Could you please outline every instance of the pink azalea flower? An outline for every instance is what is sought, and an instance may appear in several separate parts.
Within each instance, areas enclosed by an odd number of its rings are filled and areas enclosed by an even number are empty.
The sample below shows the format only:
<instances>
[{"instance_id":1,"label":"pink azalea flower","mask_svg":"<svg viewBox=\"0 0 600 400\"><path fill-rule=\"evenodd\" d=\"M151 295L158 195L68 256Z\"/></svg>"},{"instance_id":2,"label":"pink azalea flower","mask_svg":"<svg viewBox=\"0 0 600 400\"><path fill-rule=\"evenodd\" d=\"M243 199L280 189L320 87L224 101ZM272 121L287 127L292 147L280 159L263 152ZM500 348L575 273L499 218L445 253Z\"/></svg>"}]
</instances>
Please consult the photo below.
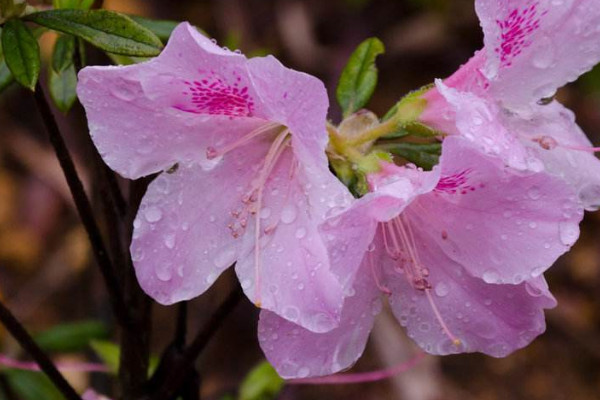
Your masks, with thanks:
<instances>
[{"instance_id":1,"label":"pink azalea flower","mask_svg":"<svg viewBox=\"0 0 600 400\"><path fill-rule=\"evenodd\" d=\"M508 164L519 169L539 170L543 168L574 186L585 209L597 209L600 205L600 163L594 155L589 141L575 122L573 114L556 101L539 101L553 95L557 89L592 68L600 59L600 8L595 1L587 0L581 1L497 0L477 0L475 4L484 32L484 48L454 74L426 95L430 105L421 117L423 121L449 134L458 133L471 138L486 150L502 156ZM462 121L472 122L465 125Z\"/></svg>"},{"instance_id":2,"label":"pink azalea flower","mask_svg":"<svg viewBox=\"0 0 600 400\"><path fill-rule=\"evenodd\" d=\"M344 284L347 295L339 327L329 332L318 334L301 328L268 311L262 311L259 326L259 340L268 359L284 378L297 378L330 374L351 366L363 351L375 317L381 310L381 293L389 294L392 311L418 345L431 354L445 354L461 352L482 352L499 358L525 346L545 330L543 309L556 305L542 274L559 256L569 249L578 235L578 226L582 213L572 187L544 172L518 171L505 165L501 158L488 155L465 138L449 137L444 140L440 164L429 173L408 166L400 167L389 164L380 173L370 176L370 184L373 190L337 216L331 217L321 227L328 244L333 270Z\"/></svg>"},{"instance_id":3,"label":"pink azalea flower","mask_svg":"<svg viewBox=\"0 0 600 400\"><path fill-rule=\"evenodd\" d=\"M92 389L88 389L87 391L82 394L82 400L111 400L111 399L105 396L99 394L93 390Z\"/></svg>"},{"instance_id":4,"label":"pink azalea flower","mask_svg":"<svg viewBox=\"0 0 600 400\"><path fill-rule=\"evenodd\" d=\"M329 269L326 249L317 231L317 225L331 208L345 205L351 196L329 171L324 151L327 141L325 125L328 102L323 84L317 78L285 68L273 56L248 59L241 54L220 47L184 22L176 28L162 54L149 62L127 67L90 67L80 71L78 95L86 109L92 137L106 163L124 177L134 179L163 171L150 185L135 220L131 252L139 283L148 294L162 304L169 304L201 295L228 266L237 261L236 271L246 295L258 305L316 332L329 330L337 324L343 302L342 289Z\"/></svg>"}]
</instances>

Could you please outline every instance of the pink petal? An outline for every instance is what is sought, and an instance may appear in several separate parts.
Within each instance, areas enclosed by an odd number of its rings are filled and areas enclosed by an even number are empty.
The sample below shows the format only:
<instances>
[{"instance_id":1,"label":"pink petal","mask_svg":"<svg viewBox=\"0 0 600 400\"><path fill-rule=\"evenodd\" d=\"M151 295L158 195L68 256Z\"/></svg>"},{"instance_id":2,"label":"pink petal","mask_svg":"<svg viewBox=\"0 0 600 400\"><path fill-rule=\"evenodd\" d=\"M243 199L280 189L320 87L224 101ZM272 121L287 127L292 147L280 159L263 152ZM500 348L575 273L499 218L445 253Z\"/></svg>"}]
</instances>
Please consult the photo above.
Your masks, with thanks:
<instances>
[{"instance_id":1,"label":"pink petal","mask_svg":"<svg viewBox=\"0 0 600 400\"><path fill-rule=\"evenodd\" d=\"M329 217L319 228L326 241L332 271L346 289L352 285L364 255L374 238L378 223L388 221L397 216L420 194L433 190L439 178L439 171L424 172L404 167L397 167L391 164L386 164L380 174L372 174L369 178L371 184L377 187L376 191L368 193L354 202L352 206L343 211Z\"/></svg>"},{"instance_id":2,"label":"pink petal","mask_svg":"<svg viewBox=\"0 0 600 400\"><path fill-rule=\"evenodd\" d=\"M574 81L578 76L592 68L600 59L600 8L595 0L562 0L559 5L552 1L492 0L477 0L475 4L484 32L484 41L488 60L485 72L489 79L494 96L500 99L505 106L518 110L528 107L540 99L552 96L558 88L569 82Z\"/></svg>"},{"instance_id":3,"label":"pink petal","mask_svg":"<svg viewBox=\"0 0 600 400\"><path fill-rule=\"evenodd\" d=\"M395 315L418 345L429 353L442 355L463 352L481 352L497 357L505 356L516 349L524 347L545 330L545 325L543 309L555 306L555 301L547 289L542 277L516 285L492 285L472 276L448 256L446 251L440 248L436 240L430 237L425 230L415 230L415 239L421 260L425 266L431 266L428 280L432 287L430 295L441 316L441 321L452 334L462 342L456 346L442 328L442 325L424 291L415 290L403 274L395 273L392 265L382 267L388 272L386 283L392 292L390 304Z\"/></svg>"},{"instance_id":4,"label":"pink petal","mask_svg":"<svg viewBox=\"0 0 600 400\"><path fill-rule=\"evenodd\" d=\"M484 155L464 139L450 137L444 140L440 163L442 176L435 191L421 196L404 213L416 229L424 230L446 255L459 264L475 277L483 278L487 283L519 283L542 274L559 256L568 250L578 237L579 231L578 225L583 213L571 187L564 182L546 173L517 172L504 166L500 159Z\"/></svg>"},{"instance_id":5,"label":"pink petal","mask_svg":"<svg viewBox=\"0 0 600 400\"><path fill-rule=\"evenodd\" d=\"M255 218L250 219L244 239L242 254L236 266L237 274L248 297L263 308L270 310L287 319L315 332L322 332L330 330L338 324L343 301L342 287L329 269L329 262L325 246L317 230L317 225L323 218L312 205L319 202L314 191L306 190L307 185L312 187L312 176L306 173L291 151L286 151L280 158L265 187L259 230L259 292L256 291L257 267L255 257Z\"/></svg>"},{"instance_id":6,"label":"pink petal","mask_svg":"<svg viewBox=\"0 0 600 400\"><path fill-rule=\"evenodd\" d=\"M542 160L548 172L561 178L575 189L584 207L589 210L597 210L600 206L600 162L593 152L584 150L591 148L592 145L586 136L576 124L574 114L559 103L554 102L544 106L535 106L535 111L530 119L507 117L505 122L510 129L518 134L523 142L528 145L538 158ZM544 138L555 142L557 147L545 149L533 140L538 140ZM580 150L571 149L564 146L574 146Z\"/></svg>"},{"instance_id":7,"label":"pink petal","mask_svg":"<svg viewBox=\"0 0 600 400\"><path fill-rule=\"evenodd\" d=\"M487 153L497 155L503 159L507 165L519 170L541 170L543 167L537 159L529 155L526 149L515 136L508 132L502 123L500 116L502 112L495 103L468 91L463 92L448 86L440 80L436 80L436 87L440 94L448 103L453 113L451 119L456 126L456 133L472 142Z\"/></svg>"},{"instance_id":8,"label":"pink petal","mask_svg":"<svg viewBox=\"0 0 600 400\"><path fill-rule=\"evenodd\" d=\"M282 377L288 379L327 375L343 370L353 365L363 352L375 317L381 311L381 302L378 290L370 277L368 269L364 269L361 273L362 279L355 284L355 293L345 301L341 320L338 327L326 333L315 333L298 326L268 311L262 311L259 322L258 335L260 344L268 360Z\"/></svg>"},{"instance_id":9,"label":"pink petal","mask_svg":"<svg viewBox=\"0 0 600 400\"><path fill-rule=\"evenodd\" d=\"M170 304L198 296L211 286L218 276L237 259L242 239L234 239L228 225L235 222L231 212L240 208L247 185L254 172L249 166L256 165L260 162L261 151L234 151L231 158L221 161L211 170L206 171L196 165L189 166L181 165L173 174L163 173L151 183L143 199L134 224L134 232L131 248L131 253L139 283L146 293L162 304Z\"/></svg>"},{"instance_id":10,"label":"pink petal","mask_svg":"<svg viewBox=\"0 0 600 400\"><path fill-rule=\"evenodd\" d=\"M259 58L253 58L248 61L248 67L250 74L250 78L259 98L262 110L259 116L265 119L278 122L288 127L296 140L322 154L328 139L325 123L329 104L326 89L320 80L307 74L289 69L283 66L278 60L271 56Z\"/></svg>"},{"instance_id":11,"label":"pink petal","mask_svg":"<svg viewBox=\"0 0 600 400\"><path fill-rule=\"evenodd\" d=\"M245 103L238 105L239 110L251 108L253 93L247 79L246 60L243 56L223 50L201 35L187 23L182 23L174 31L162 54L148 62L126 67L86 67L79 74L78 95L86 110L91 135L103 158L108 165L125 177L134 179L169 168L176 162L206 162L206 147L222 145L234 140L265 123L262 119L252 118L252 112L232 112L230 104L241 100L230 92L247 90ZM192 97L212 84L217 85L206 94L212 101L208 103L192 103Z\"/></svg>"}]
</instances>

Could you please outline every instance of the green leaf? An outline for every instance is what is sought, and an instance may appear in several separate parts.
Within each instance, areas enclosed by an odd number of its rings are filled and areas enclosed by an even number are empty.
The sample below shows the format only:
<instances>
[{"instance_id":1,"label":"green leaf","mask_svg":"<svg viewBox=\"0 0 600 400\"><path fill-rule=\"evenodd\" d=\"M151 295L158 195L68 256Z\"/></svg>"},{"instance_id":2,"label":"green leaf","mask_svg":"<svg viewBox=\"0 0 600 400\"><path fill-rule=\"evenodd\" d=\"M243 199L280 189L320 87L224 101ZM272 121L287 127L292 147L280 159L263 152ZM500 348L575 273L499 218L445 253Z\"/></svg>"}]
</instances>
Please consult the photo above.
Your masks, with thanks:
<instances>
[{"instance_id":1,"label":"green leaf","mask_svg":"<svg viewBox=\"0 0 600 400\"><path fill-rule=\"evenodd\" d=\"M1 92L12 83L14 79L5 61L1 46L0 47L0 92ZM1 44L2 29L0 27L0 42Z\"/></svg>"},{"instance_id":2,"label":"green leaf","mask_svg":"<svg viewBox=\"0 0 600 400\"><path fill-rule=\"evenodd\" d=\"M368 102L374 91L377 84L378 72L375 63L376 57L384 52L384 45L378 38L370 38L360 44L350 57L349 61L343 70L339 81L336 93L338 102L341 107L345 118L346 117L361 108Z\"/></svg>"},{"instance_id":3,"label":"green leaf","mask_svg":"<svg viewBox=\"0 0 600 400\"><path fill-rule=\"evenodd\" d=\"M120 359L120 350L119 346L112 342L108 341L96 340L92 340L90 343L91 348L92 348L98 357L102 360L103 364L107 366L111 372L116 374L118 372Z\"/></svg>"},{"instance_id":4,"label":"green leaf","mask_svg":"<svg viewBox=\"0 0 600 400\"><path fill-rule=\"evenodd\" d=\"M133 15L129 15L129 17L140 25L146 28L152 32L160 39L164 42L168 40L172 32L179 23L180 22L168 20L155 20Z\"/></svg>"},{"instance_id":5,"label":"green leaf","mask_svg":"<svg viewBox=\"0 0 600 400\"><path fill-rule=\"evenodd\" d=\"M431 170L434 166L438 164L441 151L441 143L429 143L425 144L405 143L388 143L376 147L382 149L405 159L426 170Z\"/></svg>"},{"instance_id":6,"label":"green leaf","mask_svg":"<svg viewBox=\"0 0 600 400\"><path fill-rule=\"evenodd\" d=\"M274 400L284 386L285 382L268 362L264 361L253 368L245 378L240 387L238 400Z\"/></svg>"},{"instance_id":7,"label":"green leaf","mask_svg":"<svg viewBox=\"0 0 600 400\"><path fill-rule=\"evenodd\" d=\"M109 341L91 340L90 345L94 351L111 372L116 374L119 369L121 351L118 345ZM156 370L160 361L159 357L151 354L149 361L148 376L151 376Z\"/></svg>"},{"instance_id":8,"label":"green leaf","mask_svg":"<svg viewBox=\"0 0 600 400\"><path fill-rule=\"evenodd\" d=\"M55 72L61 72L63 71L73 64L73 58L75 51L75 38L70 35L60 35L57 39L54 48L52 56L52 67Z\"/></svg>"},{"instance_id":9,"label":"green leaf","mask_svg":"<svg viewBox=\"0 0 600 400\"><path fill-rule=\"evenodd\" d=\"M92 10L88 11L65 9L63 10L51 10L29 14L25 18L38 24L52 29L77 36L106 51L118 54L134 56L155 56L159 54L162 48L162 41L148 29L143 27L125 15L105 10Z\"/></svg>"},{"instance_id":10,"label":"green leaf","mask_svg":"<svg viewBox=\"0 0 600 400\"><path fill-rule=\"evenodd\" d=\"M113 53L106 53L107 56L117 65L129 65L136 64L140 62L146 61L150 58L142 57L133 57L115 54Z\"/></svg>"},{"instance_id":11,"label":"green leaf","mask_svg":"<svg viewBox=\"0 0 600 400\"><path fill-rule=\"evenodd\" d=\"M108 332L106 327L102 322L91 320L59 325L40 333L35 336L35 340L40 347L45 350L51 352L75 352L80 351L86 348L92 340L104 338L108 336ZM71 68L74 72L74 68Z\"/></svg>"},{"instance_id":12,"label":"green leaf","mask_svg":"<svg viewBox=\"0 0 600 400\"><path fill-rule=\"evenodd\" d=\"M36 39L30 30L21 20L15 19L11 19L5 23L1 38L4 57L7 65L13 76L17 82L26 87L33 90L38 79L41 65L39 47Z\"/></svg>"},{"instance_id":13,"label":"green leaf","mask_svg":"<svg viewBox=\"0 0 600 400\"><path fill-rule=\"evenodd\" d=\"M53 7L56 9L77 9L86 10L90 8L93 4L94 0L53 0Z\"/></svg>"},{"instance_id":14,"label":"green leaf","mask_svg":"<svg viewBox=\"0 0 600 400\"><path fill-rule=\"evenodd\" d=\"M2 372L6 375L8 383L20 400L64 400L63 396L49 379L44 374L40 372L17 370L8 369Z\"/></svg>"}]
</instances>

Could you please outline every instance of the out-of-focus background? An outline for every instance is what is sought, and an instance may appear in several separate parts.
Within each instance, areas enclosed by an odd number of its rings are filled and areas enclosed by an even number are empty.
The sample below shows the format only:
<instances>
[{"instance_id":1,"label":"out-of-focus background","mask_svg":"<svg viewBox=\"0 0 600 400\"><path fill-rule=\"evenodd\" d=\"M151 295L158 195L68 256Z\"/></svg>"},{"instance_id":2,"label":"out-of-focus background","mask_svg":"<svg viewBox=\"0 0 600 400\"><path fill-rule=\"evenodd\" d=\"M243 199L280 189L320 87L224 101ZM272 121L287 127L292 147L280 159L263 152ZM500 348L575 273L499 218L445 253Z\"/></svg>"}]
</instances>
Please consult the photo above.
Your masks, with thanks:
<instances>
[{"instance_id":1,"label":"out-of-focus background","mask_svg":"<svg viewBox=\"0 0 600 400\"><path fill-rule=\"evenodd\" d=\"M333 100L338 76L353 48L367 37L377 36L385 43L386 53L378 59L381 81L369 108L381 115L407 92L453 72L482 45L482 36L471 0L105 0L105 8L153 18L190 21L230 48L238 48L248 55L274 54L287 66L313 74L325 82ZM31 331L39 332L58 324L92 318L112 323L106 293L90 255L87 239L76 215L62 173L50 149L30 92L13 85L0 95L0 296ZM389 381L347 386L286 386L279 398L293 400L322 399L396 399L419 400L448 399L545 399L600 399L600 213L586 213L579 242L546 274L559 306L547 312L548 331L527 348L501 360L475 354L426 358L419 366ZM215 337L199 362L203 399L221 399L228 394L235 394L237 385L262 356L256 337L257 311L245 300ZM392 317L381 315L365 354L353 370L364 371L386 367L409 359L416 349ZM558 98L576 113L578 122L595 144L600 143L600 68L559 91ZM98 196L90 161L92 153L82 109L78 104L67 116L58 113L58 119L92 196ZM198 330L227 292L231 277L226 275L207 294L190 303L190 331ZM172 337L175 309L154 305L153 353L159 354ZM80 389L90 384L110 394L111 377L74 373L69 376ZM0 327L0 353L18 355L18 347ZM48 33L41 38L44 57L49 57L54 38ZM83 360L91 351L58 356L64 361ZM110 63L101 53L90 51L89 63ZM329 118L339 123L340 110L332 101Z\"/></svg>"}]
</instances>

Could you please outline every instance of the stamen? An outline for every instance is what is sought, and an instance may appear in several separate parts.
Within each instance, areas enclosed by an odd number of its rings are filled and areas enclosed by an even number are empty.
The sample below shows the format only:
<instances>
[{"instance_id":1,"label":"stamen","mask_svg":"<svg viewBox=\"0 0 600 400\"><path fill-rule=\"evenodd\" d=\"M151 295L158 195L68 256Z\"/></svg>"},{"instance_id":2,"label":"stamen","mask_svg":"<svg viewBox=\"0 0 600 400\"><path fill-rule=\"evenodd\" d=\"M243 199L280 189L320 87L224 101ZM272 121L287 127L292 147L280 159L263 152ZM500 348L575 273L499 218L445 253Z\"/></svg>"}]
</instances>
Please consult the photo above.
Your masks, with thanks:
<instances>
[{"instance_id":1,"label":"stamen","mask_svg":"<svg viewBox=\"0 0 600 400\"><path fill-rule=\"evenodd\" d=\"M257 128L233 142L218 150L211 146L206 149L206 155L207 159L211 160L216 158L222 156L228 152L233 150L246 143L252 139L259 135L267 132L271 130L280 125L276 123L270 122Z\"/></svg>"},{"instance_id":2,"label":"stamen","mask_svg":"<svg viewBox=\"0 0 600 400\"><path fill-rule=\"evenodd\" d=\"M431 294L431 290L426 288L425 292L431 307L434 313L444 332L452 341L455 346L459 346L462 343L460 339L456 338L447 326L442 317L435 303Z\"/></svg>"},{"instance_id":3,"label":"stamen","mask_svg":"<svg viewBox=\"0 0 600 400\"><path fill-rule=\"evenodd\" d=\"M542 137L537 137L532 140L540 145L544 149L548 150L552 150L557 147L578 151L582 151L591 153L600 152L600 147L583 146L575 145L570 145L562 144L558 143L555 139L549 136L540 136Z\"/></svg>"},{"instance_id":4,"label":"stamen","mask_svg":"<svg viewBox=\"0 0 600 400\"><path fill-rule=\"evenodd\" d=\"M432 287L427 278L429 275L429 270L423 266L418 253L414 233L411 224L406 220L405 216L401 215L384 224L383 234L386 251L390 254L406 254L408 258L403 260L402 268L408 281L414 289L424 292L436 319L444 332L456 347L462 342L450 331L434 301L431 292ZM389 229L387 234L385 228Z\"/></svg>"},{"instance_id":5,"label":"stamen","mask_svg":"<svg viewBox=\"0 0 600 400\"><path fill-rule=\"evenodd\" d=\"M373 255L371 251L367 251L368 255L369 263L374 281L378 289L383 293L389 296L393 293L388 288L380 282L377 271L376 270L375 264L373 261Z\"/></svg>"},{"instance_id":6,"label":"stamen","mask_svg":"<svg viewBox=\"0 0 600 400\"><path fill-rule=\"evenodd\" d=\"M284 143L290 132L286 129L276 137L265 158L264 164L258 179L256 192L256 210L262 210L262 198L264 187L269 176L281 154L288 144ZM261 307L261 287L260 260L260 243L259 241L261 233L260 216L257 211L255 221L255 247L254 252L255 260L255 304L257 307Z\"/></svg>"}]
</instances>

